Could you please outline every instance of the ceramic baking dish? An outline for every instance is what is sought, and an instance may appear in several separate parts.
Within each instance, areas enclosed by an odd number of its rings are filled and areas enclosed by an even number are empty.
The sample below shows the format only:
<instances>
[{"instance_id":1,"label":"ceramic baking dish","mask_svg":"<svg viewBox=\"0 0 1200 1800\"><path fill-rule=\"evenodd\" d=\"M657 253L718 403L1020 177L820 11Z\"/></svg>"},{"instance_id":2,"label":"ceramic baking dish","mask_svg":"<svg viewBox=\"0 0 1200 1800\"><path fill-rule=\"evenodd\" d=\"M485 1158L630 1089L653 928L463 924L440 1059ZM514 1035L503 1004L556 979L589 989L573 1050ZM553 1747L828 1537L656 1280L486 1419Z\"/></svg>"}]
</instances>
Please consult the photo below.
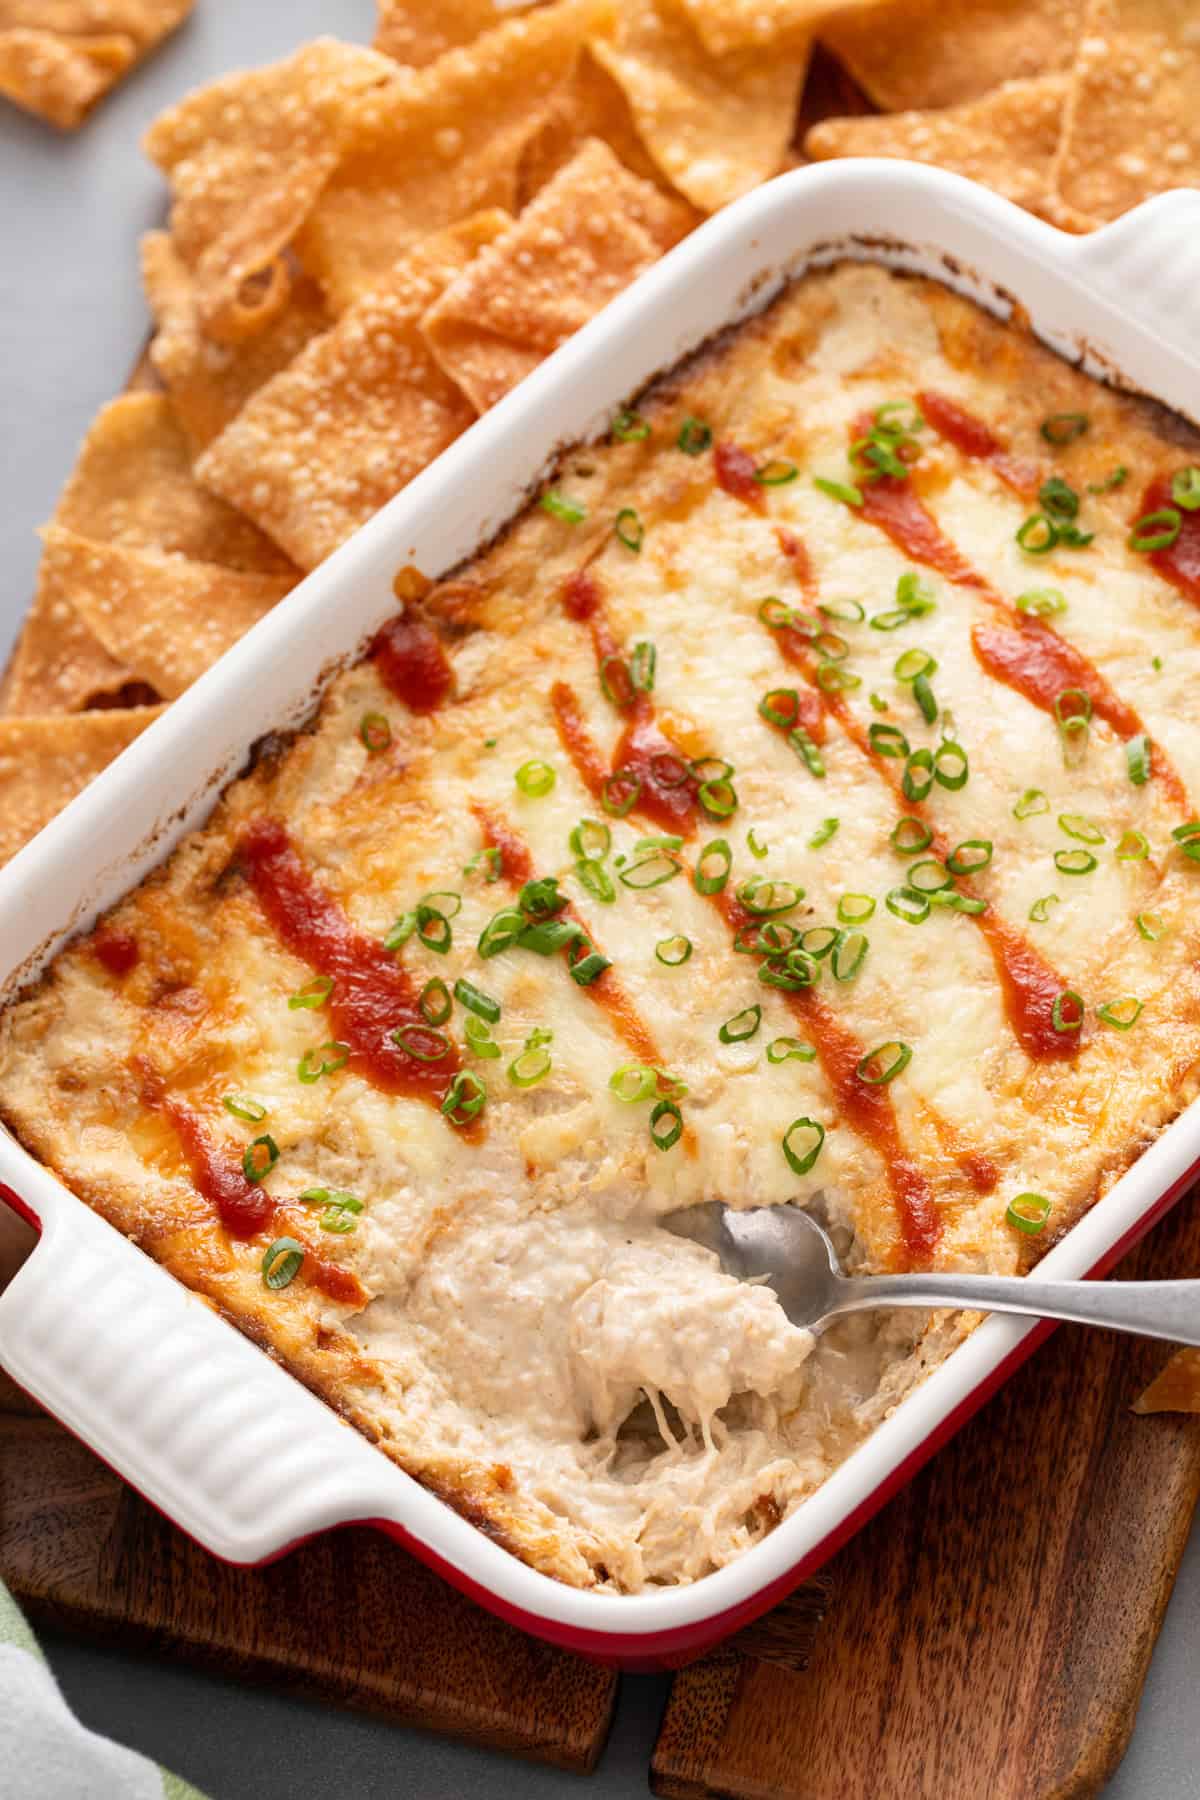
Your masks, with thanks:
<instances>
[{"instance_id":1,"label":"ceramic baking dish","mask_svg":"<svg viewBox=\"0 0 1200 1800\"><path fill-rule=\"evenodd\" d=\"M392 609L391 577L407 563L434 577L467 556L516 510L558 446L596 433L619 404L698 342L765 303L786 276L848 255L924 272L1003 314L1018 306L1051 347L1200 419L1200 193L1163 195L1088 238L1068 237L965 180L899 162L846 161L797 171L755 192L688 239L476 425L233 649L0 874L0 992L11 994L59 945L139 880L205 814L262 733L300 721L329 673L354 655ZM74 1196L0 1131L0 1195L41 1231L38 1246L0 1299L0 1365L179 1525L223 1559L261 1563L315 1532L349 1521L373 1521L493 1611L552 1641L636 1667L685 1660L764 1610L830 1555L957 1427L1044 1336L1047 1328L994 1318L975 1331L791 1517L735 1563L693 1585L635 1597L581 1592L531 1570L432 1496ZM1200 1102L1177 1120L1042 1263L1047 1276L1099 1275L1160 1216L1200 1169Z\"/></svg>"}]
</instances>

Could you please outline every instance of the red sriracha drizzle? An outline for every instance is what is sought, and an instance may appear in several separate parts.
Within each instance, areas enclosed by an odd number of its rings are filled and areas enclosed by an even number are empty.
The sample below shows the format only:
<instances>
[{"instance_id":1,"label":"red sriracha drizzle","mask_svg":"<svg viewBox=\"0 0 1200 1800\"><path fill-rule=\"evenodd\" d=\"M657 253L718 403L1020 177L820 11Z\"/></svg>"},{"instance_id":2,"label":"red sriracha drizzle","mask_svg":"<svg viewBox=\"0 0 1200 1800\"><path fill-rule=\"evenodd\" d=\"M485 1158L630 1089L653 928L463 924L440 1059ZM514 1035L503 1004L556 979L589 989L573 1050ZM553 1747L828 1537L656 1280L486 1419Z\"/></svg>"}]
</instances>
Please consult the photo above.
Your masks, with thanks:
<instances>
[{"instance_id":1,"label":"red sriracha drizzle","mask_svg":"<svg viewBox=\"0 0 1200 1800\"><path fill-rule=\"evenodd\" d=\"M753 458L744 448L730 441L717 442L714 451L714 468L718 484L724 491L759 512L764 509L765 497L763 488L756 478L756 464Z\"/></svg>"},{"instance_id":2,"label":"red sriracha drizzle","mask_svg":"<svg viewBox=\"0 0 1200 1800\"><path fill-rule=\"evenodd\" d=\"M129 974L139 961L139 946L136 938L131 934L102 928L94 934L91 946L93 953L107 972L119 978Z\"/></svg>"},{"instance_id":3,"label":"red sriracha drizzle","mask_svg":"<svg viewBox=\"0 0 1200 1800\"><path fill-rule=\"evenodd\" d=\"M1180 530L1173 544L1149 553L1148 560L1158 573L1194 604L1200 605L1200 512L1179 507L1173 499L1170 478L1158 477L1148 486L1144 494L1138 519L1170 507L1179 514Z\"/></svg>"},{"instance_id":4,"label":"red sriracha drizzle","mask_svg":"<svg viewBox=\"0 0 1200 1800\"><path fill-rule=\"evenodd\" d=\"M420 1014L417 989L407 972L381 943L356 930L335 900L325 892L294 849L282 824L265 816L251 822L240 839L239 854L246 876L267 918L284 946L334 983L326 1005L335 1039L350 1045L349 1065L383 1092L424 1098L439 1105L461 1061L456 1048L443 1032L437 1037ZM436 1048L443 1039L446 1047L434 1060L424 1061L409 1054L392 1035L407 1026L419 1048Z\"/></svg>"},{"instance_id":5,"label":"red sriracha drizzle","mask_svg":"<svg viewBox=\"0 0 1200 1800\"><path fill-rule=\"evenodd\" d=\"M371 647L370 656L381 678L391 691L414 712L424 715L436 711L448 697L453 683L451 668L437 634L427 622L414 614L406 613L388 622L377 635Z\"/></svg>"}]
</instances>

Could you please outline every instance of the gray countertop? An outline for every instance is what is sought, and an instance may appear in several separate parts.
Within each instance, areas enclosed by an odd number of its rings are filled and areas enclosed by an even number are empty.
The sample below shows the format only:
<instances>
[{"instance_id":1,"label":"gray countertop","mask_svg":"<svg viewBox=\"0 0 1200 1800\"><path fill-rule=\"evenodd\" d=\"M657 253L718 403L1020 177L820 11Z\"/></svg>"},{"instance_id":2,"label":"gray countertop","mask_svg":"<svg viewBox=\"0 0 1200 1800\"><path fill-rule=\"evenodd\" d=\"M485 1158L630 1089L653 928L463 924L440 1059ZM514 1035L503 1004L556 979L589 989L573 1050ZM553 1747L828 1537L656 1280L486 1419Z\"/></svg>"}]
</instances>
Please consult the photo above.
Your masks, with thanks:
<instances>
[{"instance_id":1,"label":"gray countertop","mask_svg":"<svg viewBox=\"0 0 1200 1800\"><path fill-rule=\"evenodd\" d=\"M49 516L79 440L96 409L119 388L149 329L137 273L137 238L163 216L162 182L137 149L141 132L160 109L189 88L238 67L272 60L321 32L367 41L373 12L370 0L202 0L184 29L110 98L79 135L65 138L0 102L0 401L3 510L0 519L0 653L7 649L31 595L38 552L33 529ZM614 1733L595 1777L583 1787L578 1778L155 1661L52 1637L46 1647L67 1695L84 1722L158 1758L219 1800L379 1800L406 1792L431 1800L470 1800L501 1795L622 1797L644 1791L645 1772L668 1682L660 1677L625 1678ZM1196 1533L1168 1613L1129 1754L1109 1791L1110 1800L1200 1800L1200 1539Z\"/></svg>"}]
</instances>

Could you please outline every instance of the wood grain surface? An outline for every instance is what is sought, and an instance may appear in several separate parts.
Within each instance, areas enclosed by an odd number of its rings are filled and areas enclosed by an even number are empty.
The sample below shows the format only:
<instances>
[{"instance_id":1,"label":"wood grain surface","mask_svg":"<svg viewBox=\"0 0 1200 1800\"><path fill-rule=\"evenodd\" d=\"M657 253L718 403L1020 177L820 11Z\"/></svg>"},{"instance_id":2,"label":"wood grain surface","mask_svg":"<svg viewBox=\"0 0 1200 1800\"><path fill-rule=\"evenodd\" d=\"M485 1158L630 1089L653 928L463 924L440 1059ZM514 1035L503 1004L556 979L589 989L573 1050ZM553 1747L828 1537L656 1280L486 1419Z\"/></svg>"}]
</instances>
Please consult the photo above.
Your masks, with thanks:
<instances>
[{"instance_id":1,"label":"wood grain surface","mask_svg":"<svg viewBox=\"0 0 1200 1800\"><path fill-rule=\"evenodd\" d=\"M0 1374L0 1573L33 1618L123 1645L186 1658L224 1674L264 1679L295 1692L361 1708L582 1772L592 1766L607 1736L617 1679L610 1671L535 1641L480 1610L377 1531L361 1528L330 1533L265 1569L236 1569L215 1561L139 1498L81 1444L50 1420Z\"/></svg>"},{"instance_id":2,"label":"wood grain surface","mask_svg":"<svg viewBox=\"0 0 1200 1800\"><path fill-rule=\"evenodd\" d=\"M976 1800L1073 1800L1097 1793L1121 1759L1200 1491L1200 1418L1134 1416L1129 1404L1165 1359L1164 1345L1062 1326L967 1427L827 1568L824 1621L803 1670L755 1658L718 1656L677 1676L653 1760L653 1791L682 1800ZM1192 1193L1125 1262L1118 1274L1148 1278L1200 1273L1200 1199Z\"/></svg>"}]
</instances>

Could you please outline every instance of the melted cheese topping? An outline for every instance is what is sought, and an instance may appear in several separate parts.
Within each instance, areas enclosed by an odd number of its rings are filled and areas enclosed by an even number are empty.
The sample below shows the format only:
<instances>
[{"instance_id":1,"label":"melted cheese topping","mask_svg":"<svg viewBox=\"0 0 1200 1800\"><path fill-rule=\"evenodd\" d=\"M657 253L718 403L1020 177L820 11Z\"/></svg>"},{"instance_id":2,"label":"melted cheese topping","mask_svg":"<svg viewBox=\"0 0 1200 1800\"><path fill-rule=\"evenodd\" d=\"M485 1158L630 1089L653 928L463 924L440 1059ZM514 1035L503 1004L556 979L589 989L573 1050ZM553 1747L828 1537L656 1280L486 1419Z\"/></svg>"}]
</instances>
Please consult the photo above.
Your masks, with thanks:
<instances>
[{"instance_id":1,"label":"melted cheese topping","mask_svg":"<svg viewBox=\"0 0 1200 1800\"><path fill-rule=\"evenodd\" d=\"M587 510L577 525L533 508L494 547L427 595L419 613L441 635L450 677L444 704L413 712L376 656L334 680L311 730L229 790L212 822L0 1018L0 1107L10 1127L74 1189L281 1357L397 1459L532 1562L568 1581L630 1589L695 1579L732 1558L789 1513L961 1335L963 1321L907 1315L845 1321L814 1341L786 1320L770 1288L740 1284L660 1219L696 1201L814 1207L856 1272L912 1266L1015 1272L1094 1201L1193 1093L1200 1041L1195 868L1171 837L1200 791L1200 612L1126 537L1144 487L1197 454L1187 429L1107 392L936 286L859 267L810 278L640 402L647 439L567 454L555 487ZM426 1094L388 1087L359 1052L333 1049L346 993L288 1005L324 968L300 927L283 929L246 847L264 819L275 822L345 944L376 945L426 893L462 893L443 954L413 934L396 954L415 996L429 979L467 980L499 1002L495 1058L473 1055L460 1005L443 1029L488 1096L478 1122L458 1130ZM958 556L939 574L883 527L877 504L849 507L813 486L812 475L848 481L847 448L877 406L933 390L986 424L1010 460L968 455L927 424L904 487ZM1067 739L1049 709L984 666L979 632L1027 632L1014 600L1032 587L1059 589L1067 607L1046 624L1153 740L1151 780L1132 783L1123 736L1096 710L1086 735ZM826 954L812 990L793 994L757 979L762 958L734 951L738 891L757 877L804 888L782 926L835 927L844 895L874 898L862 963L841 981ZM522 886L523 865L560 886L611 971L582 988L563 957L515 947L483 960L479 935ZM937 906L917 925L886 905L911 866L890 835L902 815L919 815L940 847L985 840L992 860L959 887L987 903L982 917ZM648 782L624 817L604 813L595 782L637 758L637 730L658 745L661 806L684 821L663 885L637 887L641 840L662 834ZM1092 544L1029 557L1014 536L1051 473L1075 487ZM960 742L970 776L911 805L870 727L895 726L914 751ZM278 1156L250 1197L270 1218L248 1237L226 1229L211 1197L213 1166L236 1188L245 1151L268 1133ZM678 1143L656 1147L649 1100L622 1102L609 1079L628 1063L654 1065L681 1108ZM794 688L820 740L820 774L758 711L763 694ZM609 825L611 903L579 881L569 835L585 816ZM689 758L732 763L737 811L714 822L697 806ZM760 619L768 595L833 632L821 687L808 638ZM894 665L913 646L929 654L939 718L928 724ZM263 1251L282 1234L305 1245L305 1265L282 1291L263 1285ZM697 892L692 872L711 839L726 839L733 868L723 896ZM657 647L654 690L631 706L621 662L640 641ZM914 573L934 604L894 630L871 627ZM1010 1200L1031 1190L1051 1203L1046 1231L1032 1240L1006 1222ZM886 1087L856 1073L863 1055L898 1041L912 1060ZM782 1144L795 1119L825 1129L817 1159L798 1175ZM1047 412L1086 412L1087 434L1057 450L1038 434ZM1083 1029L1055 1044L1049 1002L1067 990L1083 998ZM508 1075L535 1030L552 1066L531 1088ZM1129 995L1143 1003L1133 1030L1106 1029L1095 1009ZM530 797L513 777L532 758L555 768L551 791ZM685 416L709 425L718 454L676 448ZM744 474L772 459L795 462L799 478L763 488ZM760 1006L761 1026L743 1042L720 1042L722 1022ZM655 945L682 932L695 948L683 966L664 966ZM387 718L391 743L372 754L359 727L369 713ZM624 507L645 527L637 553L611 530ZM1054 853L1087 848L1097 864L1085 875L1062 871ZM362 1212L331 1214L309 1191L354 1195ZM812 1059L767 1060L780 1036L811 1046ZM1117 856L1124 833L1144 833L1148 857ZM248 1095L264 1115L250 1123L222 1104ZM104 953L104 936L134 940L137 960ZM1047 796L1042 812L1014 816L1025 789ZM1091 493L1118 462L1131 471L1124 486ZM1084 845L1059 817L1090 820Z\"/></svg>"}]
</instances>

